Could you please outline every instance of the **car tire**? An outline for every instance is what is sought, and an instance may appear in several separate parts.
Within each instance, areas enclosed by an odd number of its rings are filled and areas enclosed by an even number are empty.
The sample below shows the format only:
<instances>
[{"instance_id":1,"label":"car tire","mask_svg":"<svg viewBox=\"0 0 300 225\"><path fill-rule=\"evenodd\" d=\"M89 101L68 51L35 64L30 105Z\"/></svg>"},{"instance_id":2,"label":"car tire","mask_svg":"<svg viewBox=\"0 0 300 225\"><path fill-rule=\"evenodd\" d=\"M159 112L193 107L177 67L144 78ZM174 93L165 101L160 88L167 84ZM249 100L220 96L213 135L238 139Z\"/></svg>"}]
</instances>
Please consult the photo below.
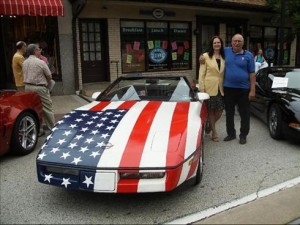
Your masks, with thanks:
<instances>
[{"instance_id":1,"label":"car tire","mask_svg":"<svg viewBox=\"0 0 300 225\"><path fill-rule=\"evenodd\" d=\"M29 112L24 112L20 114L16 120L13 130L11 141L11 152L18 155L26 155L32 152L34 149L37 143L38 139L38 131L39 126L37 118L31 113Z\"/></svg>"},{"instance_id":2,"label":"car tire","mask_svg":"<svg viewBox=\"0 0 300 225\"><path fill-rule=\"evenodd\" d=\"M283 138L282 125L282 114L281 110L277 104L272 104L269 110L268 119L268 124L270 136L275 139L281 139Z\"/></svg>"},{"instance_id":3,"label":"car tire","mask_svg":"<svg viewBox=\"0 0 300 225\"><path fill-rule=\"evenodd\" d=\"M197 171L196 173L194 185L196 185L200 184L203 176L204 159L204 132L202 132L201 142L200 147L200 153L199 162L197 167Z\"/></svg>"}]
</instances>

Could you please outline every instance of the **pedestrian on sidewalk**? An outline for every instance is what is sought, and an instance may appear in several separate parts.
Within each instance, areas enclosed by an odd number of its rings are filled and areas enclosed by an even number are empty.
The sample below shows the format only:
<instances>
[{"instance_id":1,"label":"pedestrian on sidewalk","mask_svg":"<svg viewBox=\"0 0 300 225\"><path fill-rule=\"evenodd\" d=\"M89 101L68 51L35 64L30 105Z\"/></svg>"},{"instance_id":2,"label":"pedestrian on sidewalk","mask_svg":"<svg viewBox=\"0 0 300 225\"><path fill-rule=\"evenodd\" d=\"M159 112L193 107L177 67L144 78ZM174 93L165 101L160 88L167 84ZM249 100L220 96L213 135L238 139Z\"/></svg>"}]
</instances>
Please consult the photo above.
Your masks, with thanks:
<instances>
[{"instance_id":1,"label":"pedestrian on sidewalk","mask_svg":"<svg viewBox=\"0 0 300 225\"><path fill-rule=\"evenodd\" d=\"M24 82L24 78L22 70L22 66L24 61L25 60L24 55L26 52L27 46L25 42L23 41L18 41L16 44L16 48L17 50L13 57L12 62L12 67L16 89L19 91L24 91L25 89Z\"/></svg>"},{"instance_id":2,"label":"pedestrian on sidewalk","mask_svg":"<svg viewBox=\"0 0 300 225\"><path fill-rule=\"evenodd\" d=\"M29 57L24 61L23 68L24 79L25 87L25 91L32 91L38 93L41 99L43 107L44 116L44 120L48 129L51 130L54 126L55 121L54 117L52 101L48 87L48 83L52 78L52 76L48 66L46 63L38 58L41 50L37 44L28 44L27 50ZM44 134L43 127L40 130L39 136Z\"/></svg>"}]
</instances>

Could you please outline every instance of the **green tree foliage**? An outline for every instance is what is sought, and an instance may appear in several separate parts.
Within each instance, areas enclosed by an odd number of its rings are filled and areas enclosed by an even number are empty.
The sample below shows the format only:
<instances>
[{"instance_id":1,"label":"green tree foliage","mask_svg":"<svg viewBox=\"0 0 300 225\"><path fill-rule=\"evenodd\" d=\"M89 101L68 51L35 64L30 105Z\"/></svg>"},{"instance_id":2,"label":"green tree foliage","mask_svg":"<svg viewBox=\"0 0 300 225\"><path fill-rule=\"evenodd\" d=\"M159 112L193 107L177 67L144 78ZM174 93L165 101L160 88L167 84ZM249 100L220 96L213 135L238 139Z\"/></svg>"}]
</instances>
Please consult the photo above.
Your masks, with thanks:
<instances>
[{"instance_id":1,"label":"green tree foliage","mask_svg":"<svg viewBox=\"0 0 300 225\"><path fill-rule=\"evenodd\" d=\"M293 24L295 29L294 28L294 33L300 35L300 0L267 0L267 5L268 5L275 10L274 11L278 14L277 15L279 19L281 16L281 5L283 2L285 9L284 14L285 18L290 20Z\"/></svg>"}]
</instances>

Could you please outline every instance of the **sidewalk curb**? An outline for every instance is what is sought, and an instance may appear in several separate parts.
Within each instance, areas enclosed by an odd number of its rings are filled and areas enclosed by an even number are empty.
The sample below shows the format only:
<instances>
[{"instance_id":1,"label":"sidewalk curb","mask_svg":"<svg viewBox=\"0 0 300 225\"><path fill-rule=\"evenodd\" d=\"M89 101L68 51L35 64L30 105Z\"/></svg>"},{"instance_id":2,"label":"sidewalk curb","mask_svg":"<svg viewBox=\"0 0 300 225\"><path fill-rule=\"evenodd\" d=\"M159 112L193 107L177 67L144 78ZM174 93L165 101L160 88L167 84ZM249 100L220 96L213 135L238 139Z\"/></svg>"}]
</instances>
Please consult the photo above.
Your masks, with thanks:
<instances>
[{"instance_id":1,"label":"sidewalk curb","mask_svg":"<svg viewBox=\"0 0 300 225\"><path fill-rule=\"evenodd\" d=\"M297 177L293 179L279 184L274 186L257 192L233 201L226 203L222 205L207 209L200 212L195 213L176 219L164 224L186 224L197 223L197 222L226 211L245 204L253 202L259 199L270 195L288 188L290 188L299 184L300 184L300 177Z\"/></svg>"}]
</instances>

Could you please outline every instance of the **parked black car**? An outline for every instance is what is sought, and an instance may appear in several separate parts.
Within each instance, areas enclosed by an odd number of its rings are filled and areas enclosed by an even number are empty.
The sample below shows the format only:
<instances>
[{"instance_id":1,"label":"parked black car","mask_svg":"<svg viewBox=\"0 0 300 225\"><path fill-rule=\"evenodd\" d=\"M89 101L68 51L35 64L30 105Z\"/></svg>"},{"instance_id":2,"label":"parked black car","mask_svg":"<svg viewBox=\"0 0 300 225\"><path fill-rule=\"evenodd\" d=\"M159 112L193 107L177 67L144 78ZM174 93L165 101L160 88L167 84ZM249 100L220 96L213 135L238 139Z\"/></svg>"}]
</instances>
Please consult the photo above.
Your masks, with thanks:
<instances>
[{"instance_id":1,"label":"parked black car","mask_svg":"<svg viewBox=\"0 0 300 225\"><path fill-rule=\"evenodd\" d=\"M288 67L268 67L258 71L256 75L256 96L255 100L251 102L251 112L256 116L268 124L270 134L272 138L277 139L288 137L294 138L299 140L300 136L300 68Z\"/></svg>"}]
</instances>

